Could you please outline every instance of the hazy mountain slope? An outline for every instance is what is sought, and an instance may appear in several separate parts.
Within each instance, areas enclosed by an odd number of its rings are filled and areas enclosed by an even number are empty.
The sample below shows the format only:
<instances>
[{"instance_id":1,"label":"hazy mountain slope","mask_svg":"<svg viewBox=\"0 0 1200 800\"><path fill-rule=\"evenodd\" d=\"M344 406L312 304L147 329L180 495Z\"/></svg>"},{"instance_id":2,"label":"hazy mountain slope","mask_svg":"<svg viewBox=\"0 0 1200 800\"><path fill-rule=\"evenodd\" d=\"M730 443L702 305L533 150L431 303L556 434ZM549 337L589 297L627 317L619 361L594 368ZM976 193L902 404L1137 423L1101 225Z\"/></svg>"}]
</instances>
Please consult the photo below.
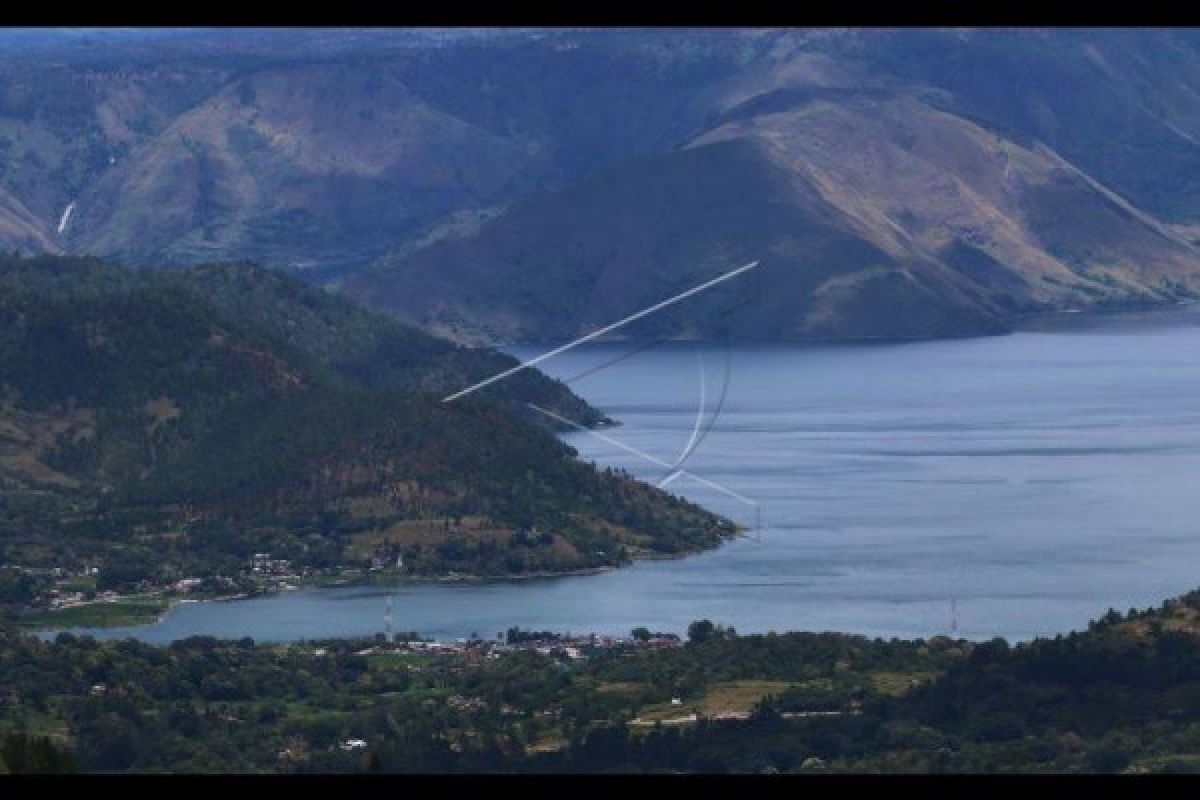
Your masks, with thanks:
<instances>
[{"instance_id":1,"label":"hazy mountain slope","mask_svg":"<svg viewBox=\"0 0 1200 800\"><path fill-rule=\"evenodd\" d=\"M488 205L530 167L531 156L514 144L473 127L420 102L386 68L316 65L263 71L236 80L176 120L121 167L111 171L82 196L70 241L74 250L139 260L157 257L176 262L193 262L231 254L277 263L297 261L301 252L305 263L361 259L392 244L420 224L460 208Z\"/></svg>"},{"instance_id":2,"label":"hazy mountain slope","mask_svg":"<svg viewBox=\"0 0 1200 800\"><path fill-rule=\"evenodd\" d=\"M390 249L428 237L488 209L616 159L672 145L700 119L693 92L740 62L742 33L513 31L500 33L315 30L203 32L156 37L113 36L108 50L79 49L73 38L0 61L0 148L8 135L15 145L0 184L19 197L47 230L54 230L69 203L76 203L69 225L55 240L64 250L160 264L236 258L337 269L363 263ZM21 243L25 250L51 250L43 243Z\"/></svg>"},{"instance_id":3,"label":"hazy mountain slope","mask_svg":"<svg viewBox=\"0 0 1200 800\"><path fill-rule=\"evenodd\" d=\"M752 311L717 325L712 312L722 301L695 301L675 316L679 335L711 335L723 330L751 338L823 339L930 336L994 332L1022 313L1057 308L1172 302L1200 290L1200 253L1187 238L1082 170L1034 136L986 125L944 91L904 82L875 68L858 52L869 33L843 35L780 37L760 59L709 89L710 128L678 150L617 167L565 190L515 205L470 236L395 255L345 280L344 290L377 307L467 338L546 338L583 332L755 257L764 262Z\"/></svg>"},{"instance_id":4,"label":"hazy mountain slope","mask_svg":"<svg viewBox=\"0 0 1200 800\"><path fill-rule=\"evenodd\" d=\"M903 94L879 98L848 91L837 97L796 96L766 113L732 118L677 152L621 167L564 191L516 205L470 238L435 245L347 279L343 289L370 304L447 331L505 338L575 335L754 258L763 261L751 307L718 327L713 313L725 299L700 299L642 329L663 331L669 316L683 335L711 335L723 329L748 338L822 339L933 336L995 332L1024 310L1136 302L1166 302L1200 287L1200 256L1188 242L1085 176L1043 146L1028 149Z\"/></svg>"},{"instance_id":5,"label":"hazy mountain slope","mask_svg":"<svg viewBox=\"0 0 1200 800\"><path fill-rule=\"evenodd\" d=\"M1172 222L1196 221L1200 213L1193 176L1198 168L1197 142L1200 135L1200 39L1192 29L1067 29L881 29L791 30L775 32L752 62L713 87L714 105L725 110L754 96L793 90L917 87L925 101L1027 146L1039 141L1148 212Z\"/></svg>"},{"instance_id":6,"label":"hazy mountain slope","mask_svg":"<svg viewBox=\"0 0 1200 800\"><path fill-rule=\"evenodd\" d=\"M487 225L477 238L432 246L395 266L350 277L343 289L367 302L448 329L461 329L466 319L489 335L511 338L576 335L756 258L763 261L760 273L647 320L630 333L661 333L683 324L682 333L713 334L717 325L737 334L766 336L851 335L854 331L805 321L811 312L821 316L812 299L820 288L842 276L854 276L858 301L892 309L870 317L875 336L904 335L896 309L908 305L908 323L934 335L994 328L990 315L959 300L946 301L895 267L897 260L866 238L810 184L780 170L760 144L742 141L707 145L627 165L572 188L523 203ZM726 319L721 312L745 300L754 305ZM411 287L423 286L418 299Z\"/></svg>"},{"instance_id":7,"label":"hazy mountain slope","mask_svg":"<svg viewBox=\"0 0 1200 800\"><path fill-rule=\"evenodd\" d=\"M702 127L711 110L707 87L737 73L756 58L759 49L772 34L760 31L728 29L695 30L596 29L580 31L538 31L440 49L419 49L396 66L405 84L427 102L464 121L504 137L526 142L546 157L556 179L575 179L622 159L670 149Z\"/></svg>"},{"instance_id":8,"label":"hazy mountain slope","mask_svg":"<svg viewBox=\"0 0 1200 800\"><path fill-rule=\"evenodd\" d=\"M59 248L51 232L46 229L44 223L26 209L20 201L0 187L0 240L12 247L25 251L42 252L57 252Z\"/></svg>"},{"instance_id":9,"label":"hazy mountain slope","mask_svg":"<svg viewBox=\"0 0 1200 800\"><path fill-rule=\"evenodd\" d=\"M814 99L783 110L729 123L699 138L695 144L749 137L768 145L778 164L804 175L821 188L822 196L855 220L879 246L899 257L911 253L941 260L994 290L1020 276L1029 286L1012 294L1021 306L1086 300L1094 277L1082 273L1126 270L1131 295L1164 279L1190 277L1197 267L1197 251L1167 227L1134 207L1041 144L1024 147L970 121L926 105L917 98L900 92L878 99L851 93L835 100ZM997 263L993 269L972 271L957 254L974 249Z\"/></svg>"},{"instance_id":10,"label":"hazy mountain slope","mask_svg":"<svg viewBox=\"0 0 1200 800\"><path fill-rule=\"evenodd\" d=\"M110 171L123 166L126 158L142 143L157 135L179 115L217 89L228 73L230 66L218 63L163 64L114 64L70 63L47 55L43 58L0 58L0 192L11 196L34 217L48 240L39 247L21 245L19 241L3 239L27 252L52 252L67 245L68 239L57 232L67 206ZM70 223L63 232L71 233Z\"/></svg>"},{"instance_id":11,"label":"hazy mountain slope","mask_svg":"<svg viewBox=\"0 0 1200 800\"><path fill-rule=\"evenodd\" d=\"M909 81L944 89L947 108L1026 143L1040 141L1142 209L1171 222L1193 222L1200 218L1200 187L1195 179L1200 167L1200 38L1193 29L1060 29L1043 31L1017 30L867 32L863 55L870 68Z\"/></svg>"},{"instance_id":12,"label":"hazy mountain slope","mask_svg":"<svg viewBox=\"0 0 1200 800\"><path fill-rule=\"evenodd\" d=\"M756 321L732 323L738 335L801 338L936 336L1001 330L1025 310L1169 301L1195 290L1200 208L1200 36L1185 30L986 30L790 29L786 30L196 31L161 37L114 36L108 48L88 50L77 35L0 58L0 242L27 250L117 255L143 263L172 264L243 258L303 269L313 281L345 279L349 293L457 335L550 338L589 326L705 275L735 253L764 254L767 306ZM736 167L710 145L728 140L750 144ZM708 322L681 334L713 333Z\"/></svg>"}]
</instances>

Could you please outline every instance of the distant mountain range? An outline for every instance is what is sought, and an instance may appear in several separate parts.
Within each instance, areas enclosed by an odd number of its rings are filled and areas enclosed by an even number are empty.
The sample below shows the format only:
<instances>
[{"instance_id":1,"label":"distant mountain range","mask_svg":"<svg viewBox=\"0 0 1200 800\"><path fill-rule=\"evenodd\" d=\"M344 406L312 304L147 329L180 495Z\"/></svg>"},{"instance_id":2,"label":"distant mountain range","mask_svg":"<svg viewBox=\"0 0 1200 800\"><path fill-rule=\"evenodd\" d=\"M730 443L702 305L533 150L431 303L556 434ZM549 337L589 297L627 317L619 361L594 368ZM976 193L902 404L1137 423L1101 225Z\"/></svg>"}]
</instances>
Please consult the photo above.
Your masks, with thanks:
<instances>
[{"instance_id":1,"label":"distant mountain range","mask_svg":"<svg viewBox=\"0 0 1200 800\"><path fill-rule=\"evenodd\" d=\"M1031 312L1171 303L1200 297L1200 36L1190 30L868 30L396 31L198 31L148 39L116 34L100 53L78 46L80 33L0 59L0 242L25 251L97 254L139 263L179 264L246 258L336 285L356 300L465 341L546 340L581 333L754 258L762 263L742 313L720 291L643 326L656 335L794 340L887 339L995 333Z\"/></svg>"}]
</instances>

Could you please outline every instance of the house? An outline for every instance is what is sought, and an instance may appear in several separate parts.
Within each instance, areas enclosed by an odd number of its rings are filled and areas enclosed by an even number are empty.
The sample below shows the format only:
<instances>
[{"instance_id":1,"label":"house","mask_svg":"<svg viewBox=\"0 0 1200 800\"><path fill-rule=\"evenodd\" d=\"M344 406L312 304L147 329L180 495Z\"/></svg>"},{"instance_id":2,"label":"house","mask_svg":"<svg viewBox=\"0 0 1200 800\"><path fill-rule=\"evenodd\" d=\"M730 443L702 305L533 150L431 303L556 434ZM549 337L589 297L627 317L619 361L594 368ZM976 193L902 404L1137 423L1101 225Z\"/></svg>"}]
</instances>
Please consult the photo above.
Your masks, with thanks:
<instances>
[{"instance_id":1,"label":"house","mask_svg":"<svg viewBox=\"0 0 1200 800\"><path fill-rule=\"evenodd\" d=\"M660 636L658 637L653 637L644 641L641 645L646 649L655 650L672 648L681 646L683 642L677 637L666 637Z\"/></svg>"},{"instance_id":2,"label":"house","mask_svg":"<svg viewBox=\"0 0 1200 800\"><path fill-rule=\"evenodd\" d=\"M288 559L271 559L271 553L253 553L250 565L251 572L262 574L284 574L289 570L290 562Z\"/></svg>"}]
</instances>

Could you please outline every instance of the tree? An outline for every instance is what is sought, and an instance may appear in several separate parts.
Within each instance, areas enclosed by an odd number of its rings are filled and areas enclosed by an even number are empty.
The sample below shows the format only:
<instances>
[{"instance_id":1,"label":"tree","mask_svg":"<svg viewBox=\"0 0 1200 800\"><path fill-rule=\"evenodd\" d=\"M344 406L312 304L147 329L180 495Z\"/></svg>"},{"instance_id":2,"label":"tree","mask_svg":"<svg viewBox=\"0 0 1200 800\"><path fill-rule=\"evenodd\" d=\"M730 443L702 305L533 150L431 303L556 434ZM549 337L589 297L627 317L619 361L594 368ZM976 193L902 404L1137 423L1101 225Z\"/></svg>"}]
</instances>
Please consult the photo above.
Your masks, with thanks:
<instances>
[{"instance_id":1,"label":"tree","mask_svg":"<svg viewBox=\"0 0 1200 800\"><path fill-rule=\"evenodd\" d=\"M141 581L154 578L157 564L150 554L142 552L126 553L119 559L111 559L101 569L97 581L97 588L101 590L123 590L133 588Z\"/></svg>"},{"instance_id":2,"label":"tree","mask_svg":"<svg viewBox=\"0 0 1200 800\"><path fill-rule=\"evenodd\" d=\"M7 568L0 570L0 603L27 603L36 595L37 589L35 582L31 576L15 569Z\"/></svg>"},{"instance_id":3,"label":"tree","mask_svg":"<svg viewBox=\"0 0 1200 800\"><path fill-rule=\"evenodd\" d=\"M69 754L61 751L46 737L36 737L21 733L9 733L0 744L0 773L8 772L13 774L32 773L54 773L75 772L75 766Z\"/></svg>"},{"instance_id":4,"label":"tree","mask_svg":"<svg viewBox=\"0 0 1200 800\"><path fill-rule=\"evenodd\" d=\"M707 619L695 621L688 626L687 633L689 642L695 644L699 644L712 639L717 628L712 621Z\"/></svg>"},{"instance_id":5,"label":"tree","mask_svg":"<svg viewBox=\"0 0 1200 800\"><path fill-rule=\"evenodd\" d=\"M1108 744L1103 744L1087 752L1087 761L1090 769L1098 773L1114 773L1121 772L1131 761L1130 755L1122 749Z\"/></svg>"}]
</instances>

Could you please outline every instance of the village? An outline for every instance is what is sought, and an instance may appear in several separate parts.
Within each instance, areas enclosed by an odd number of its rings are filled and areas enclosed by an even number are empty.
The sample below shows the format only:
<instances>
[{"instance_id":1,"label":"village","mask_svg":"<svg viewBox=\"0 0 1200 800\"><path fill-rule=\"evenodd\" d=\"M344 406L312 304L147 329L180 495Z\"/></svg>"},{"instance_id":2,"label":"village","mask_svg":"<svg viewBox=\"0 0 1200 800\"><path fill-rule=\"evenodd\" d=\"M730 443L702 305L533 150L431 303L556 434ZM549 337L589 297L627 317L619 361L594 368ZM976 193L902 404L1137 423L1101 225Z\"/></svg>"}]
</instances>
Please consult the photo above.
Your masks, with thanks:
<instances>
[{"instance_id":1,"label":"village","mask_svg":"<svg viewBox=\"0 0 1200 800\"><path fill-rule=\"evenodd\" d=\"M558 634L546 631L528 632L514 627L492 639L474 636L445 641L421 638L414 632L398 634L382 633L377 635L377 642L356 652L360 656L396 655L414 653L442 654L465 658L468 663L500 658L506 655L523 651L530 651L565 662L584 660L602 653L628 654L679 647L683 643L678 635L667 633L650 634L641 629L628 636L592 633L582 634ZM326 655L326 649L318 647L313 651L316 656Z\"/></svg>"},{"instance_id":2,"label":"village","mask_svg":"<svg viewBox=\"0 0 1200 800\"><path fill-rule=\"evenodd\" d=\"M37 577L45 588L28 602L28 607L39 612L38 620L50 622L55 618L46 613L158 599L167 608L173 603L217 599L232 599L279 591L290 591L308 585L354 582L380 573L384 567L376 558L369 571L351 567L324 570L296 569L288 559L274 557L270 552L255 552L236 577L184 577L158 586L144 580L137 583L134 591L96 590L101 569L92 565L73 570L61 568L35 568L7 565L0 568ZM444 641L421 637L417 632L393 633L391 629L391 604L390 599L384 616L383 631L377 634L374 642L356 653L362 656L419 653L460 657L469 662L500 658L511 653L530 651L565 662L585 660L600 653L628 654L679 647L682 639L674 633L653 633L641 627L626 635L590 632L584 634L526 631L514 626L490 639L476 635ZM317 647L313 655L322 656L326 649Z\"/></svg>"},{"instance_id":3,"label":"village","mask_svg":"<svg viewBox=\"0 0 1200 800\"><path fill-rule=\"evenodd\" d=\"M75 569L8 565L0 565L0 571L30 579L40 589L25 602L31 610L55 611L101 603L114 603L156 596L202 595L206 597L225 597L244 596L262 591L295 589L303 580L316 576L312 569L295 570L287 559L273 558L270 553L255 553L238 576L184 577L161 583L143 579L121 591L115 588L101 588L101 566L87 565Z\"/></svg>"},{"instance_id":4,"label":"village","mask_svg":"<svg viewBox=\"0 0 1200 800\"><path fill-rule=\"evenodd\" d=\"M162 572L175 575L167 579L142 578L115 586L104 572L104 566L86 565L72 567L39 567L0 563L0 579L7 575L23 579L34 588L13 601L31 611L46 613L102 604L112 604L156 600L166 604L199 600L234 599L307 587L323 587L370 583L412 576L406 569L403 555L373 553L369 561L322 568L299 566L270 552L255 552L247 559L236 573L230 575L190 576L178 577L180 568L167 566ZM450 580L470 578L470 575L451 572L443 577ZM7 601L0 597L0 605Z\"/></svg>"}]
</instances>

